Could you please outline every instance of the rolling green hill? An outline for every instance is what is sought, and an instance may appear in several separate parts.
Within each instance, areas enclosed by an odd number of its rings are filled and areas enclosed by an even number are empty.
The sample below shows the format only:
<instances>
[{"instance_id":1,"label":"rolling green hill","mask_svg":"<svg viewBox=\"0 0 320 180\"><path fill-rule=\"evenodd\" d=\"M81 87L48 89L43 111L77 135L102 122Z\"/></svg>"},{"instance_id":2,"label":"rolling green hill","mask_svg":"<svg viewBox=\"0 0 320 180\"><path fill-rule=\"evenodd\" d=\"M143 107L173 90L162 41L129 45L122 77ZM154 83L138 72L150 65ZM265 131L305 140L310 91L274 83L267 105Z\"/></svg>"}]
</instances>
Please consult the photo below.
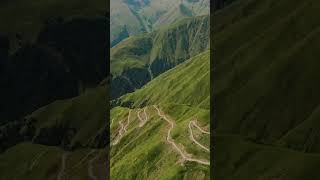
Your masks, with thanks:
<instances>
[{"instance_id":1,"label":"rolling green hill","mask_svg":"<svg viewBox=\"0 0 320 180\"><path fill-rule=\"evenodd\" d=\"M191 127L191 130L196 140L206 148L202 148L195 143L191 139L190 129L188 129L192 120L196 119L197 124L208 132L210 128L210 96L209 92L210 66L209 50L190 59L170 70L160 75L135 92L123 96L113 102L114 107L111 111L111 124L110 128L111 134L110 165L112 179L130 179L134 178L143 179L210 179L210 153L204 149L210 147L210 134L203 133L196 128ZM172 128L170 131L170 123L173 123ZM186 158L182 154L189 154ZM161 116L164 115L167 119ZM169 140L166 138L170 136ZM176 147L172 144L175 143Z\"/></svg>"},{"instance_id":2,"label":"rolling green hill","mask_svg":"<svg viewBox=\"0 0 320 180\"><path fill-rule=\"evenodd\" d=\"M216 12L213 17L217 23L213 28L213 42L212 47L215 52L215 60L213 72L214 92L214 99L216 119L214 125L216 136L216 168L214 177L218 179L268 179L272 178L285 179L316 179L320 177L315 168L320 161L318 156L320 152L319 139L319 105L320 101L318 80L320 76L318 69L320 65L318 60L319 54L317 48L320 42L319 30L320 24L316 17L320 16L318 9L320 3L312 0L300 1L285 0L279 1L253 0L247 1L239 0Z\"/></svg>"},{"instance_id":3,"label":"rolling green hill","mask_svg":"<svg viewBox=\"0 0 320 180\"><path fill-rule=\"evenodd\" d=\"M136 89L141 87L155 77L180 63L208 49L209 48L210 26L209 16L200 16L198 17L188 18L167 27L164 27L154 32L137 36L131 37L127 39L111 49L111 62L110 66L112 78L111 89L111 93L110 95L112 99L119 97L125 93L132 92Z\"/></svg>"},{"instance_id":4,"label":"rolling green hill","mask_svg":"<svg viewBox=\"0 0 320 180\"><path fill-rule=\"evenodd\" d=\"M124 39L130 36L139 34L145 32L150 32L157 29L161 28L165 25L169 25L179 21L180 20L187 17L204 15L209 14L209 0L183 0L185 1L177 0L144 0L140 1L132 0L112 0L110 4L111 8L110 15L110 27L111 25L110 43L112 47L119 43Z\"/></svg>"}]
</instances>

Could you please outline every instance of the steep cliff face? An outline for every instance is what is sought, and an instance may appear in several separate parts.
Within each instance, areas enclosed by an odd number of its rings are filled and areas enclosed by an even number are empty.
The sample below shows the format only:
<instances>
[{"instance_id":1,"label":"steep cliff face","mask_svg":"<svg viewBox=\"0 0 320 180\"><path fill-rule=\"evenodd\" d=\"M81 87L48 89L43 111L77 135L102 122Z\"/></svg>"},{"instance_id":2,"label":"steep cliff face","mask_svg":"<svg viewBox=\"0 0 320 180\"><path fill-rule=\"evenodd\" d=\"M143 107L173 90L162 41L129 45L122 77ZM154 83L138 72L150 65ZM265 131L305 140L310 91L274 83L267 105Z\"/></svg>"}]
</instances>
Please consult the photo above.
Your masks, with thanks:
<instances>
[{"instance_id":1,"label":"steep cliff face","mask_svg":"<svg viewBox=\"0 0 320 180\"><path fill-rule=\"evenodd\" d=\"M152 33L130 38L122 42L111 50L111 71L112 75L111 94L111 98L115 98L141 87L153 78L171 68L172 68L197 54L206 50L209 48L210 26L209 16L203 16L199 17L186 19L172 26L166 27Z\"/></svg>"}]
</instances>

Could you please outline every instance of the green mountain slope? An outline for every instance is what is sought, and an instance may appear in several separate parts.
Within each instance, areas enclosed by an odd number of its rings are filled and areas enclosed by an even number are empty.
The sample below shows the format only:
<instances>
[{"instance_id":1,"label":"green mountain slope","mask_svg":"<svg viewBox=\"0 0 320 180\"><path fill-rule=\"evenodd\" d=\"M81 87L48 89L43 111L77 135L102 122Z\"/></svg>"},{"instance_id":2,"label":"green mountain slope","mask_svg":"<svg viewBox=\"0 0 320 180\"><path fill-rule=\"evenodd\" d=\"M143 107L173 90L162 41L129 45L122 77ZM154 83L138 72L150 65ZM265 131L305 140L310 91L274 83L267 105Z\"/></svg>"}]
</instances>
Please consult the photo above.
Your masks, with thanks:
<instances>
[{"instance_id":1,"label":"green mountain slope","mask_svg":"<svg viewBox=\"0 0 320 180\"><path fill-rule=\"evenodd\" d=\"M109 56L107 49L107 26L108 20L106 16L108 10L107 1L88 1L84 0L78 1L40 1L36 0L32 1L17 0L9 1L0 1L0 84L1 88L0 119L0 179L11 179L32 180L55 179L59 180L66 179L102 179L106 177L106 169L108 136L106 118L107 114L107 96L105 79L107 75L106 57Z\"/></svg>"},{"instance_id":2,"label":"green mountain slope","mask_svg":"<svg viewBox=\"0 0 320 180\"><path fill-rule=\"evenodd\" d=\"M26 118L34 121L34 126L36 129L33 141L37 143L57 146L61 145L69 148L77 146L94 147L105 147L107 140L103 140L107 126L106 117L106 109L107 105L106 98L107 95L106 90L106 86L101 86L90 90L89 90L80 96L66 100L59 100L52 103L39 109L28 116Z\"/></svg>"},{"instance_id":3,"label":"green mountain slope","mask_svg":"<svg viewBox=\"0 0 320 180\"><path fill-rule=\"evenodd\" d=\"M110 40L111 46L116 45L124 39L130 36L139 34L143 32L150 32L159 28L165 25L169 25L174 23L184 18L192 16L197 16L209 14L209 0L199 0L193 1L187 0L183 1L179 0L144 0L140 1L132 0L126 0L120 1L116 0L112 0L110 6L111 4L110 19L111 31Z\"/></svg>"},{"instance_id":4,"label":"green mountain slope","mask_svg":"<svg viewBox=\"0 0 320 180\"><path fill-rule=\"evenodd\" d=\"M40 107L44 106L58 99L64 99L77 96L82 93L85 89L95 87L102 80L106 77L107 69L105 58L108 54L106 50L107 46L107 38L103 38L107 32L106 26L107 18L101 17L90 17L74 18L70 20L49 23L45 25L33 43L27 42L22 42L20 47L13 53L8 56L10 49L5 49L7 58L6 60L1 60L1 68L0 85L2 86L0 96L2 100L0 104L0 125L9 121L17 120L34 111ZM9 44L14 40L9 40Z\"/></svg>"},{"instance_id":5,"label":"green mountain slope","mask_svg":"<svg viewBox=\"0 0 320 180\"><path fill-rule=\"evenodd\" d=\"M87 180L93 178L103 179L107 176L106 171L105 163L107 160L107 151L104 149L79 149L73 152L67 152L59 148L53 146L49 146L27 143L21 143L9 149L0 155L0 161L1 159L0 167L1 179L33 180L38 180L49 179L47 180L72 179Z\"/></svg>"},{"instance_id":6,"label":"green mountain slope","mask_svg":"<svg viewBox=\"0 0 320 180\"><path fill-rule=\"evenodd\" d=\"M217 135L217 152L224 155L217 155L216 174L216 179L232 179L236 177L240 179L267 179L277 175L282 179L317 179L316 170L311 167L320 162L318 157L319 149L319 139L318 106L320 101L318 80L320 76L317 69L320 65L317 59L319 55L317 48L320 42L319 30L320 24L314 17L319 17L319 2L310 0L304 1L270 1L260 0L244 1L240 0L221 10L217 11L214 17L217 25L213 27L213 33L215 56L215 63L213 71L215 110L216 116L215 131ZM303 164L303 168L299 169L299 164ZM313 161L309 157L314 157Z\"/></svg>"},{"instance_id":7,"label":"green mountain slope","mask_svg":"<svg viewBox=\"0 0 320 180\"><path fill-rule=\"evenodd\" d=\"M89 90L88 90L81 95L70 99L56 101L39 109L26 117L22 123L14 124L9 124L0 128L1 142L1 147L7 147L0 155L0 170L1 178L10 179L14 178L23 180L46 179L73 178L85 180L93 176L100 179L106 178L105 164L108 152L106 148L108 142L106 114L107 109L106 88L105 84Z\"/></svg>"},{"instance_id":8,"label":"green mountain slope","mask_svg":"<svg viewBox=\"0 0 320 180\"><path fill-rule=\"evenodd\" d=\"M210 147L210 134L203 133L198 129L190 125L191 121L196 119L196 123L205 131L209 131L210 127L209 80L210 75L209 71L210 63L209 52L207 51L195 57L160 75L140 89L132 93L125 95L113 102L115 107L111 110L111 124L110 128L111 134L110 140L111 144L110 154L111 160L111 178L116 179L129 179L133 178L146 179L210 179L210 153L205 149ZM197 141L205 147L203 149L191 139L191 130ZM161 117L163 114L167 119ZM171 128L170 123L174 124Z\"/></svg>"},{"instance_id":9,"label":"green mountain slope","mask_svg":"<svg viewBox=\"0 0 320 180\"><path fill-rule=\"evenodd\" d=\"M182 64L166 72L153 80L144 86L140 89L132 93L126 94L113 102L117 103L121 105L131 104L131 106L138 107L140 106L163 103L170 103L174 102L178 104L183 104L188 106L204 108L210 110L210 100L209 95L210 91L208 82L210 82L210 75L209 70L210 64L209 60L210 56L209 50L203 53L192 58L188 60ZM198 94L200 95L193 95Z\"/></svg>"},{"instance_id":10,"label":"green mountain slope","mask_svg":"<svg viewBox=\"0 0 320 180\"><path fill-rule=\"evenodd\" d=\"M72 1L54 0L45 1L37 0L30 1L20 0L13 0L11 1L5 1L0 3L0 22L2 22L0 25L0 31L9 35L10 39L14 40L11 45L12 47L16 48L18 45L18 39L16 39L16 34L18 34L26 41L34 41L38 34L41 30L45 24L45 23L58 18L67 19L71 17L80 16L98 16L105 15L108 9L107 6L108 1L100 0L91 1L89 0L70 0Z\"/></svg>"},{"instance_id":11,"label":"green mountain slope","mask_svg":"<svg viewBox=\"0 0 320 180\"><path fill-rule=\"evenodd\" d=\"M144 34L139 36L131 37L127 39L111 49L111 62L110 67L112 76L111 93L111 98L115 98L139 88L158 75L195 55L204 51L209 48L209 36L210 28L209 16L199 16L201 17L188 18L168 27L164 27L159 30L152 33Z\"/></svg>"}]
</instances>

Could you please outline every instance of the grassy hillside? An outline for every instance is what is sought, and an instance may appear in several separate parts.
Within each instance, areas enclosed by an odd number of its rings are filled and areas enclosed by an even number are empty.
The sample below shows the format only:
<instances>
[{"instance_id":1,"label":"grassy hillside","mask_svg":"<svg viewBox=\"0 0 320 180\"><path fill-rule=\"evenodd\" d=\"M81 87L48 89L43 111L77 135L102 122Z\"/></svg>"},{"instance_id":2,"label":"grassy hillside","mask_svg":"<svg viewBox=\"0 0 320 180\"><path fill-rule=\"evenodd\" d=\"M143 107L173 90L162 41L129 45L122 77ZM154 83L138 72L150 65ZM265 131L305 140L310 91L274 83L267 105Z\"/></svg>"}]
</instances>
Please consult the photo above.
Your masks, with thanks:
<instances>
[{"instance_id":1,"label":"grassy hillside","mask_svg":"<svg viewBox=\"0 0 320 180\"><path fill-rule=\"evenodd\" d=\"M209 85L210 79L210 75L209 71L210 65L209 58L210 60L210 52L206 51L188 60L184 63L170 70L156 78L144 86L140 89L132 93L127 94L114 101L115 103L124 104L122 105L133 103L132 106L136 107L143 106L147 104L171 103L174 102L178 104L183 104L189 106L195 107L199 107L210 110L210 98L209 94L210 90ZM193 94L199 94L198 96Z\"/></svg>"},{"instance_id":2,"label":"grassy hillside","mask_svg":"<svg viewBox=\"0 0 320 180\"><path fill-rule=\"evenodd\" d=\"M111 124L110 128L111 134L110 140L111 144L110 154L111 160L111 178L118 179L138 178L147 179L210 179L210 165L194 162L184 159L166 138L169 135L172 139L183 152L189 154L191 158L198 159L203 161L209 163L210 159L210 152L201 148L190 139L190 130L188 127L189 123L196 118L199 126L207 131L210 129L210 125L209 82L210 73L209 72L210 63L209 52L205 52L162 74L137 91L124 96L117 100L114 105L121 105L114 107L111 111ZM209 140L211 135L201 133L197 128L191 128L196 139L209 149L210 145ZM170 124L159 115L157 109L153 106L155 103L162 113L174 123L171 133L169 132ZM141 118L147 120L142 123Z\"/></svg>"},{"instance_id":3,"label":"grassy hillside","mask_svg":"<svg viewBox=\"0 0 320 180\"><path fill-rule=\"evenodd\" d=\"M111 97L115 98L139 88L155 77L169 69L197 54L202 52L209 48L209 28L210 24L209 20L209 16L202 16L198 17L185 19L173 25L159 29L158 31L129 38L119 44L111 49L111 62L110 67L112 76L111 93Z\"/></svg>"},{"instance_id":4,"label":"grassy hillside","mask_svg":"<svg viewBox=\"0 0 320 180\"><path fill-rule=\"evenodd\" d=\"M26 117L23 122L16 124L10 123L0 128L1 142L1 148L5 147L4 151L0 155L0 170L1 178L8 179L14 178L18 180L51 179L58 179L59 175L69 179L86 179L91 178L90 173L95 177L100 179L106 177L107 145L108 141L107 128L107 108L106 89L105 84L84 92L82 95L69 99L56 101L39 109ZM60 171L65 167L64 174ZM62 164L65 160L65 166Z\"/></svg>"},{"instance_id":5,"label":"grassy hillside","mask_svg":"<svg viewBox=\"0 0 320 180\"><path fill-rule=\"evenodd\" d=\"M54 20L56 18L60 17L66 19L76 16L92 16L90 17L105 15L108 9L107 4L109 2L102 0L97 0L93 1L87 0L72 0L68 1L58 0L49 0L45 1L37 0L28 1L22 0L13 0L11 1L5 1L0 3L0 32L7 34L11 37L9 38L15 40L17 32L25 40L29 40L33 41L44 26L46 21ZM11 46L16 47L17 45L17 41L13 41Z\"/></svg>"},{"instance_id":6,"label":"grassy hillside","mask_svg":"<svg viewBox=\"0 0 320 180\"><path fill-rule=\"evenodd\" d=\"M194 1L184 0L186 1L176 0L145 0L141 1L129 0L120 1L116 0L112 0L110 6L111 4L110 19L111 31L110 40L111 46L116 45L124 39L130 36L139 34L143 32L150 32L159 28L165 25L169 25L174 23L184 18L192 16L196 16L209 14L209 0Z\"/></svg>"},{"instance_id":7,"label":"grassy hillside","mask_svg":"<svg viewBox=\"0 0 320 180\"><path fill-rule=\"evenodd\" d=\"M11 179L32 180L55 179L59 180L66 179L102 179L106 177L107 146L108 140L106 116L107 116L107 103L106 80L108 66L105 61L108 55L107 46L107 26L108 20L106 16L108 10L107 1L88 1L84 0L78 1L40 1L36 0L32 1L17 0L9 1L0 1L0 84L1 88L0 119L0 179Z\"/></svg>"},{"instance_id":8,"label":"grassy hillside","mask_svg":"<svg viewBox=\"0 0 320 180\"><path fill-rule=\"evenodd\" d=\"M85 89L95 87L107 74L107 68L105 58L108 54L106 50L107 46L107 38L103 38L107 32L106 26L107 22L107 18L101 17L83 17L65 21L53 22L46 25L37 36L37 40L34 43L26 42L21 43L21 47L14 53L8 56L6 60L1 59L0 84L2 86L0 96L2 100L0 104L0 108L4 110L0 112L0 124L10 121L17 120L34 111L40 107L48 104L58 99L64 99L77 96L82 93ZM6 52L2 53L7 55L9 50L4 48Z\"/></svg>"},{"instance_id":9,"label":"grassy hillside","mask_svg":"<svg viewBox=\"0 0 320 180\"><path fill-rule=\"evenodd\" d=\"M239 0L214 14L215 21L220 23L213 27L213 33L215 56L215 62L213 71L214 77L214 95L216 116L215 131L217 135L217 148L216 165L217 179L232 179L236 177L240 179L267 179L281 172L281 179L318 179L317 170L311 167L320 162L318 158L319 148L319 139L318 106L320 101L318 80L320 76L318 69L320 65L317 59L319 55L317 48L320 42L319 29L320 22L315 19L320 15L318 10L319 2L310 0L304 1L293 0L273 1L257 0L245 1ZM303 164L304 167L299 169L299 164ZM220 157L219 153L223 153Z\"/></svg>"},{"instance_id":10,"label":"grassy hillside","mask_svg":"<svg viewBox=\"0 0 320 180\"><path fill-rule=\"evenodd\" d=\"M41 180L45 179L52 180L61 179L73 179L86 180L92 177L88 174L92 173L95 178L104 179L106 176L105 164L107 155L107 151L104 149L82 149L72 152L67 152L59 148L53 146L49 146L27 143L21 143L9 149L0 155L0 161L1 159L0 167L1 179L33 180ZM63 169L63 161L66 163Z\"/></svg>"},{"instance_id":11,"label":"grassy hillside","mask_svg":"<svg viewBox=\"0 0 320 180\"><path fill-rule=\"evenodd\" d=\"M59 100L52 103L37 110L26 118L35 121L34 125L36 129L33 141L42 144L55 145L59 146L60 145L67 147L81 146L102 147L106 145L106 140L101 139L107 127L106 116L107 107L106 96L107 95L105 86L101 86L94 89L90 90L79 96L68 100Z\"/></svg>"}]
</instances>

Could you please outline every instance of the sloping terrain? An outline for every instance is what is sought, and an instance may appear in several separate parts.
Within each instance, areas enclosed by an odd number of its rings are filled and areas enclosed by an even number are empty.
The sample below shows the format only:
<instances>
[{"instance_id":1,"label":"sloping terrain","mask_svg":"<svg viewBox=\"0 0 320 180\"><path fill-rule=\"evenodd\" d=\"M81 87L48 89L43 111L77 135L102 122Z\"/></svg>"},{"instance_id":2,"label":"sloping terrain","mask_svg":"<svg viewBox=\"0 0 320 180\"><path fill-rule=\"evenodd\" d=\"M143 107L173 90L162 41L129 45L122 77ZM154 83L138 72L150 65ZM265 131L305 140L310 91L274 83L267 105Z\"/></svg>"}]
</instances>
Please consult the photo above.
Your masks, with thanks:
<instances>
[{"instance_id":1,"label":"sloping terrain","mask_svg":"<svg viewBox=\"0 0 320 180\"><path fill-rule=\"evenodd\" d=\"M107 49L107 26L108 20L105 16L108 9L106 1L34 1L14 0L12 1L1 1L0 14L2 20L0 24L0 110L0 179L42 180L47 179L104 179L106 175L106 170L108 135L108 131L106 119L107 114L107 94L106 90L108 65L105 58L109 56Z\"/></svg>"},{"instance_id":2,"label":"sloping terrain","mask_svg":"<svg viewBox=\"0 0 320 180\"><path fill-rule=\"evenodd\" d=\"M216 12L214 16L216 24L213 28L214 49L215 59L213 72L214 76L214 103L216 117L214 124L216 136L216 168L214 177L218 179L275 179L316 179L320 177L315 168L320 162L319 156L319 105L320 101L318 80L320 76L318 69L320 65L318 58L320 54L317 48L320 42L319 30L320 24L318 20L320 2L311 0L301 1L284 0L278 1L253 0L247 1L239 0Z\"/></svg>"},{"instance_id":3,"label":"sloping terrain","mask_svg":"<svg viewBox=\"0 0 320 180\"><path fill-rule=\"evenodd\" d=\"M15 0L9 1L5 0L0 2L0 32L8 35L12 41L11 46L15 49L17 48L20 40L33 42L36 38L39 32L42 30L46 23L60 19L64 19L66 20L72 17L91 17L104 15L108 10L107 6L108 2L104 0L93 0L95 1L87 0L72 0L68 1L60 0L50 0L46 1L36 0L29 1L21 0Z\"/></svg>"},{"instance_id":4,"label":"sloping terrain","mask_svg":"<svg viewBox=\"0 0 320 180\"><path fill-rule=\"evenodd\" d=\"M0 125L9 121L17 120L29 113L33 112L40 107L48 104L58 99L63 99L73 97L82 93L85 89L95 87L102 80L106 77L107 69L105 58L108 54L106 50L107 46L107 38L103 38L107 32L106 26L107 22L107 18L102 16L98 17L88 17L76 18L65 21L53 22L46 25L37 36L37 38L34 43L26 42L22 42L20 47L13 53L9 55L10 49L3 47L3 54L7 57L1 60L1 69L0 84L2 87L0 91L0 97L2 100L0 107L2 110L0 113ZM2 40L4 45L12 43L12 39L8 38L7 40Z\"/></svg>"},{"instance_id":5,"label":"sloping terrain","mask_svg":"<svg viewBox=\"0 0 320 180\"><path fill-rule=\"evenodd\" d=\"M190 58L208 49L209 48L210 26L209 16L199 16L201 17L188 18L168 27L164 27L159 30L154 32L133 37L127 39L111 49L111 66L110 64L112 78L111 89L111 93L110 95L112 99L119 97L124 94L135 90L141 87L155 77L169 69Z\"/></svg>"},{"instance_id":6,"label":"sloping terrain","mask_svg":"<svg viewBox=\"0 0 320 180\"><path fill-rule=\"evenodd\" d=\"M41 108L24 118L23 123L8 127L4 126L0 127L1 143L1 147L8 147L0 155L1 162L0 167L1 178L8 179L14 178L23 180L44 179L73 179L86 179L93 176L102 179L106 177L107 146L108 142L107 127L107 108L106 89L105 84L93 89L87 91L80 96L64 100L59 100Z\"/></svg>"},{"instance_id":7,"label":"sloping terrain","mask_svg":"<svg viewBox=\"0 0 320 180\"><path fill-rule=\"evenodd\" d=\"M0 155L0 165L1 179L34 180L41 180L45 179L52 180L79 179L77 180L100 179L104 179L107 175L106 171L107 151L106 149L86 149L88 148L79 149L73 152L67 152L57 147L51 146L46 146L37 144L25 143L21 143L9 149Z\"/></svg>"},{"instance_id":8,"label":"sloping terrain","mask_svg":"<svg viewBox=\"0 0 320 180\"><path fill-rule=\"evenodd\" d=\"M187 17L204 15L209 14L209 0L144 0L140 1L134 0L111 0L110 23L111 27L110 42L111 46L113 47L124 39L130 36L139 34L145 32L150 32L166 25L169 25Z\"/></svg>"},{"instance_id":9,"label":"sloping terrain","mask_svg":"<svg viewBox=\"0 0 320 180\"><path fill-rule=\"evenodd\" d=\"M114 107L111 111L111 124L110 129L111 135L110 139L111 145L110 153L111 161L111 179L129 179L133 178L146 179L210 179L210 153L208 149L210 146L210 133L208 132L210 128L209 80L210 76L209 70L210 65L209 50L198 55L168 71L160 75L135 92L127 94L112 102Z\"/></svg>"}]
</instances>

